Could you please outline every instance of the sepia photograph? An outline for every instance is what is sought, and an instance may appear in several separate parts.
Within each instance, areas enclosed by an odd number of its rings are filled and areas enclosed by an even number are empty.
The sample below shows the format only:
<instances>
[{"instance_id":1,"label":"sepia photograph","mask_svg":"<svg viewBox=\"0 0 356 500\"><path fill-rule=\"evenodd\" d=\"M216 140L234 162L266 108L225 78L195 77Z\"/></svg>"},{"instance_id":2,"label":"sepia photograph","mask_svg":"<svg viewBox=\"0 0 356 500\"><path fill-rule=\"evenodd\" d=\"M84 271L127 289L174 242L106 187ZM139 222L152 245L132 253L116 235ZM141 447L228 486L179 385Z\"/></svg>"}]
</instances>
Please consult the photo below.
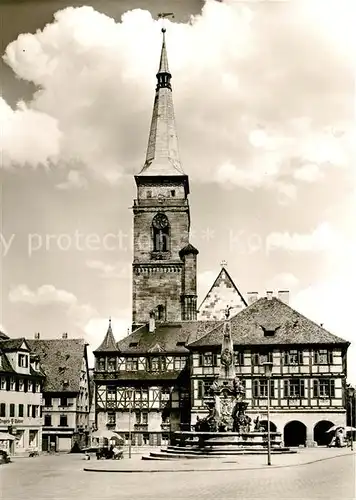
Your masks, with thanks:
<instances>
[{"instance_id":1,"label":"sepia photograph","mask_svg":"<svg viewBox=\"0 0 356 500\"><path fill-rule=\"evenodd\" d=\"M356 0L0 0L0 491L5 500L157 500L356 499L356 334L353 310L356 306Z\"/></svg>"}]
</instances>

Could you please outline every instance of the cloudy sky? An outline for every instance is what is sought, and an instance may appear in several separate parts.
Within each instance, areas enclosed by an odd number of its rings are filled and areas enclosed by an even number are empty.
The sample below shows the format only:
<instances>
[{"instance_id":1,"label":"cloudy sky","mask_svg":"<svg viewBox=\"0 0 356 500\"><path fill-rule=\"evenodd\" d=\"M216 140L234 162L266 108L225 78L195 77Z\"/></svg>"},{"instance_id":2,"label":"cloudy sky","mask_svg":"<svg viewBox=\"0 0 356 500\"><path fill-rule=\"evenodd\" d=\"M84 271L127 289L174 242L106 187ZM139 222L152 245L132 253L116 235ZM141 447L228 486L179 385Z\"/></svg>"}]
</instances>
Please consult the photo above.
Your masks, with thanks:
<instances>
[{"instance_id":1,"label":"cloudy sky","mask_svg":"<svg viewBox=\"0 0 356 500\"><path fill-rule=\"evenodd\" d=\"M1 3L0 14L3 18L0 114L2 167L1 172L1 296L0 327L11 336L31 336L39 330L43 337L57 337L65 330L72 336L85 336L94 348L101 342L111 314L117 340L126 334L130 325L132 237L132 201L135 197L133 177L144 163L161 41L159 12L175 12L175 20L166 22L168 54L171 69L176 119L183 167L191 180L192 243L199 249L199 295L201 300L220 269L220 261L227 260L229 271L241 292L291 289L291 306L348 341L356 340L353 320L356 236L354 221L356 204L355 165L352 160L355 143L355 102L354 81L356 4L351 0L264 1L134 0L127 1L101 0L85 2L50 0L29 1ZM356 350L349 350L349 377L356 383Z\"/></svg>"}]
</instances>

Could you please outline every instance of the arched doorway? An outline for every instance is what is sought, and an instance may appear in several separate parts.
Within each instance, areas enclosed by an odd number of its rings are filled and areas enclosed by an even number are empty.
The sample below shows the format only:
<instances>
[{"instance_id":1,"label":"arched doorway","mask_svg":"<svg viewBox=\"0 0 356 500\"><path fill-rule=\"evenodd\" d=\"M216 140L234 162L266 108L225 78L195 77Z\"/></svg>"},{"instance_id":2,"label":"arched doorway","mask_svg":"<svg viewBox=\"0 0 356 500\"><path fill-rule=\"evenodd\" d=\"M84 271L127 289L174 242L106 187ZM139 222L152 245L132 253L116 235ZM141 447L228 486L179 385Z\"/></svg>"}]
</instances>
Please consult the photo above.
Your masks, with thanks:
<instances>
[{"instance_id":1,"label":"arched doorway","mask_svg":"<svg viewBox=\"0 0 356 500\"><path fill-rule=\"evenodd\" d=\"M303 445L305 446L306 442L306 438L307 430L306 426L302 422L294 420L286 424L284 428L284 445L293 447Z\"/></svg>"},{"instance_id":2,"label":"arched doorway","mask_svg":"<svg viewBox=\"0 0 356 500\"><path fill-rule=\"evenodd\" d=\"M333 435L332 431L331 433L326 432L334 425L332 422L326 420L322 420L317 423L314 427L313 438L319 446L326 446L330 442Z\"/></svg>"},{"instance_id":3,"label":"arched doorway","mask_svg":"<svg viewBox=\"0 0 356 500\"><path fill-rule=\"evenodd\" d=\"M261 420L260 423L261 427L263 427L267 432L268 427L268 423L267 420ZM270 432L277 432L277 428L275 424L274 423L270 421Z\"/></svg>"}]
</instances>

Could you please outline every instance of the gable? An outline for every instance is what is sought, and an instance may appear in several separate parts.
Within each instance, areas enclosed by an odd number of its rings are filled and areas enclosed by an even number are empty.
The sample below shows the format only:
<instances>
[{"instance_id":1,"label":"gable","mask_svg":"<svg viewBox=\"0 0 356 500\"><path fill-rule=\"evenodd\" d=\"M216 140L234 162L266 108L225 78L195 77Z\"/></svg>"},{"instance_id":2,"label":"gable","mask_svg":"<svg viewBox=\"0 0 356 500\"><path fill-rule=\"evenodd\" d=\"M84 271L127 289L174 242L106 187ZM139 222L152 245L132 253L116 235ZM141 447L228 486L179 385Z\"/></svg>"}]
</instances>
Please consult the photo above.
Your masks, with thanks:
<instances>
[{"instance_id":1,"label":"gable","mask_svg":"<svg viewBox=\"0 0 356 500\"><path fill-rule=\"evenodd\" d=\"M198 320L204 321L205 320L222 320L224 316L224 311L227 306L231 306L233 315L244 309L247 305L247 304L242 295L237 288L231 277L225 268L223 267L208 293L201 304L198 311Z\"/></svg>"}]
</instances>

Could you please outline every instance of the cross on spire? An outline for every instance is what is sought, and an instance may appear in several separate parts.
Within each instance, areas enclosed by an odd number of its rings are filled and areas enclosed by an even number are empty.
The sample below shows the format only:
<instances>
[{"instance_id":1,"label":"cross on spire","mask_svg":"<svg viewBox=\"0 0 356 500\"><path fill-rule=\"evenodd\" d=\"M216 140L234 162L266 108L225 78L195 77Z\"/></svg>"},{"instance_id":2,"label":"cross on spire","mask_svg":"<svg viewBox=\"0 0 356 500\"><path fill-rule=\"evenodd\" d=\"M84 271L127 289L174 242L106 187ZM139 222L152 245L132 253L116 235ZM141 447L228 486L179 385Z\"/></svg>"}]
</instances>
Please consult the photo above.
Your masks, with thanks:
<instances>
[{"instance_id":1,"label":"cross on spire","mask_svg":"<svg viewBox=\"0 0 356 500\"><path fill-rule=\"evenodd\" d=\"M221 267L227 267L227 263L228 264L226 260L222 260L221 265L220 263Z\"/></svg>"}]
</instances>

